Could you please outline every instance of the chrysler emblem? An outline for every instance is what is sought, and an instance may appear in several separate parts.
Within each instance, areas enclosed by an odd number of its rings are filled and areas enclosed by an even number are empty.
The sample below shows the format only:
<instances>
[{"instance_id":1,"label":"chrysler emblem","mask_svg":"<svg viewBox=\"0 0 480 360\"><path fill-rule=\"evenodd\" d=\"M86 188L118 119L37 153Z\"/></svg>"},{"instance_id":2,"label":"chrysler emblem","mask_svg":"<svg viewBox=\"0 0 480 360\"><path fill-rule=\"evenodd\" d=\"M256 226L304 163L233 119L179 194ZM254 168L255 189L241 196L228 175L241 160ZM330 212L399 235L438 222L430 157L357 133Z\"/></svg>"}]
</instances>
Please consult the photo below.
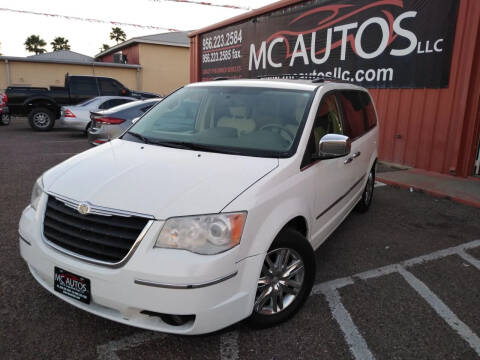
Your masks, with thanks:
<instances>
[{"instance_id":1,"label":"chrysler emblem","mask_svg":"<svg viewBox=\"0 0 480 360\"><path fill-rule=\"evenodd\" d=\"M78 207L78 209L77 209L80 214L85 215L89 213L90 209L89 205L85 203L81 203Z\"/></svg>"}]
</instances>

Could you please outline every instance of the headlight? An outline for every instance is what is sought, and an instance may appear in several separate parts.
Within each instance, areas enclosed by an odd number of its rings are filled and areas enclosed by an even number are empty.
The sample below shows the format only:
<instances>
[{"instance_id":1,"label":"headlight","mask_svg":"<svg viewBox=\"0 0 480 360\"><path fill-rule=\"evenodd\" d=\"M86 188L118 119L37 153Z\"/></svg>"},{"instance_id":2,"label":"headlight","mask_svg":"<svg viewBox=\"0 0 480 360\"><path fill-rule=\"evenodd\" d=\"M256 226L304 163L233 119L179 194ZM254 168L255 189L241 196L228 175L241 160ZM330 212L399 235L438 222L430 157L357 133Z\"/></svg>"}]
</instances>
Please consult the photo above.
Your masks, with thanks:
<instances>
[{"instance_id":1,"label":"headlight","mask_svg":"<svg viewBox=\"0 0 480 360\"><path fill-rule=\"evenodd\" d=\"M43 192L43 180L41 175L36 181L33 187L30 205L31 203L32 208L36 210L42 194Z\"/></svg>"},{"instance_id":2,"label":"headlight","mask_svg":"<svg viewBox=\"0 0 480 360\"><path fill-rule=\"evenodd\" d=\"M240 243L246 218L246 212L232 213L172 218L166 221L160 233L156 242L155 247L181 249L187 250L195 253L208 255L220 253L234 247Z\"/></svg>"}]
</instances>

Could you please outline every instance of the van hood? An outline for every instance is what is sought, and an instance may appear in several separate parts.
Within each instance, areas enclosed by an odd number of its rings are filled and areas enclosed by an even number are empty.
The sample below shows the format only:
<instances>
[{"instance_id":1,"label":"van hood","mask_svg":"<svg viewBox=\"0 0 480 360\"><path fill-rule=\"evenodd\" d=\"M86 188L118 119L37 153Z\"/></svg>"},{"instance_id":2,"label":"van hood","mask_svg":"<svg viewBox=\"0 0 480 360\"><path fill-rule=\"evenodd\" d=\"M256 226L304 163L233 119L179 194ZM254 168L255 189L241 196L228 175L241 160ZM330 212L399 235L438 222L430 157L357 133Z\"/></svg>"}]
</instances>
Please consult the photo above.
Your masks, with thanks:
<instances>
[{"instance_id":1,"label":"van hood","mask_svg":"<svg viewBox=\"0 0 480 360\"><path fill-rule=\"evenodd\" d=\"M170 148L116 139L99 147L86 151L67 160L46 172L43 177L44 187L47 193L54 194L80 201L86 201L93 205L144 214L153 216L157 219L166 219L170 217L213 213L217 213L246 189L278 166L278 159L241 156Z\"/></svg>"}]
</instances>

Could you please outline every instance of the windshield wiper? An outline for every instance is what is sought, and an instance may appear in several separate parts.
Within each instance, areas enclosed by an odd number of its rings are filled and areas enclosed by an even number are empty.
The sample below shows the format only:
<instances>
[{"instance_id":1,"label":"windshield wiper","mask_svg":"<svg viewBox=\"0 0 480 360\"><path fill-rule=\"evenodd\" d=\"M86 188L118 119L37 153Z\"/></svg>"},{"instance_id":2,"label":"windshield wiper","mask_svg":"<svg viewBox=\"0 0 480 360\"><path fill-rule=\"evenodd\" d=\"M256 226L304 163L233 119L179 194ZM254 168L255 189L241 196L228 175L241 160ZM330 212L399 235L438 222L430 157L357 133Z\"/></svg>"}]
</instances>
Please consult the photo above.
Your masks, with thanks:
<instances>
[{"instance_id":1,"label":"windshield wiper","mask_svg":"<svg viewBox=\"0 0 480 360\"><path fill-rule=\"evenodd\" d=\"M145 144L149 144L151 143L147 138L140 134L134 132L128 131L127 130L127 134L128 134L139 139L145 143Z\"/></svg>"},{"instance_id":2,"label":"windshield wiper","mask_svg":"<svg viewBox=\"0 0 480 360\"><path fill-rule=\"evenodd\" d=\"M181 141L175 141L149 140L151 144L162 146L177 148L189 150L196 150L200 151L221 153L239 155L246 155L242 152L211 145L185 142Z\"/></svg>"}]
</instances>

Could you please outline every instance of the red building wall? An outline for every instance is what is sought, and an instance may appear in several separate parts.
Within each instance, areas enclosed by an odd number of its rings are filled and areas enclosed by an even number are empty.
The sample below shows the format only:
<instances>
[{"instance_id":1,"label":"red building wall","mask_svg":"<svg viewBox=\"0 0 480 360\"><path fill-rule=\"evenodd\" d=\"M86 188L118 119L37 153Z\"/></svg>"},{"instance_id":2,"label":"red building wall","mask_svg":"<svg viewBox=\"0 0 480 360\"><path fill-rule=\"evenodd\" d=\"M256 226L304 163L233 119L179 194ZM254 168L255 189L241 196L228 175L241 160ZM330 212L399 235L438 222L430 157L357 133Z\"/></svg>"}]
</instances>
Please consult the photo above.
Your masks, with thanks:
<instances>
[{"instance_id":1,"label":"red building wall","mask_svg":"<svg viewBox=\"0 0 480 360\"><path fill-rule=\"evenodd\" d=\"M472 175L480 129L480 0L460 0L460 4L452 58L449 88L445 89L372 89L371 93L376 103L380 121L380 159L387 161L432 171L463 176ZM199 38L200 34L224 27L246 19L273 11L303 1L301 0L285 0L223 22L190 34L191 38L191 82L200 81L200 47Z\"/></svg>"},{"instance_id":2,"label":"red building wall","mask_svg":"<svg viewBox=\"0 0 480 360\"><path fill-rule=\"evenodd\" d=\"M127 56L127 63L130 64L135 64L139 65L140 64L139 59L139 48L138 44L134 44L132 45L115 52L121 52L122 54ZM111 53L104 56L99 59L99 61L104 62L114 62L113 59L113 54L115 53Z\"/></svg>"}]
</instances>

